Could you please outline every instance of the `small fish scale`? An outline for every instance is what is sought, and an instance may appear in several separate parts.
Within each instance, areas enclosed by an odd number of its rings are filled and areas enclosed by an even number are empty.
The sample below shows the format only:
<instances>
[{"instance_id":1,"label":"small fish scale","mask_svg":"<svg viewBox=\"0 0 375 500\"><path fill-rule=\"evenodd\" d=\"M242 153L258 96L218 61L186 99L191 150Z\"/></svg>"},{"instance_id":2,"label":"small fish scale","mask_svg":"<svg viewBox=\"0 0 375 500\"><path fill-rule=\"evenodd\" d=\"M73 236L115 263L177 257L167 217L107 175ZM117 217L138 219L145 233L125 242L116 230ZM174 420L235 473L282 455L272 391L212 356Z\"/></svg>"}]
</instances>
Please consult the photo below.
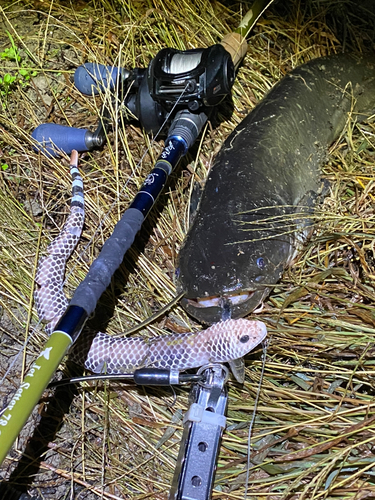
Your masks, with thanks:
<instances>
[{"instance_id":1,"label":"small fish scale","mask_svg":"<svg viewBox=\"0 0 375 500\"><path fill-rule=\"evenodd\" d=\"M242 357L260 343L266 337L266 327L262 322L239 319L216 323L205 331L175 334L150 340L132 337L128 338L117 338L101 332L85 331L77 341L71 354L71 359L94 373L116 373L131 372L143 366L181 370L198 367L211 362L225 362ZM40 319L47 324L46 331L51 333L68 305L68 301L63 292L63 284L66 262L79 240L83 228L84 214L83 183L77 168L78 155L74 150L72 154L70 167L73 181L72 198L70 214L61 232L47 248L48 255L41 258L37 268L35 299L38 314Z\"/></svg>"}]
</instances>

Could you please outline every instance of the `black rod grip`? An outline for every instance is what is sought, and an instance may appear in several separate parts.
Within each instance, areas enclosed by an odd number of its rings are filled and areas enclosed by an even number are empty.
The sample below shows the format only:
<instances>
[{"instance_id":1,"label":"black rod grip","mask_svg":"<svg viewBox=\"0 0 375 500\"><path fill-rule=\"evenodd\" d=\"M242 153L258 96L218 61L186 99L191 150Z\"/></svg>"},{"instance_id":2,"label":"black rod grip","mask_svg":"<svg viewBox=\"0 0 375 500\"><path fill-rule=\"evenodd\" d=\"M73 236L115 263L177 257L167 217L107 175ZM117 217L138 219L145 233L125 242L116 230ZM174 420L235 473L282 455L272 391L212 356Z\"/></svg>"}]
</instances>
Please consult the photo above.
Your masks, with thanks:
<instances>
[{"instance_id":1,"label":"black rod grip","mask_svg":"<svg viewBox=\"0 0 375 500\"><path fill-rule=\"evenodd\" d=\"M125 212L120 220L116 225L112 234L105 242L99 255L92 264L85 278L77 288L69 305L76 305L85 309L89 316L93 313L100 297L109 285L112 277L115 272L121 264L125 254L132 244L144 220L144 216L139 210L130 208L125 211Z\"/></svg>"}]
</instances>

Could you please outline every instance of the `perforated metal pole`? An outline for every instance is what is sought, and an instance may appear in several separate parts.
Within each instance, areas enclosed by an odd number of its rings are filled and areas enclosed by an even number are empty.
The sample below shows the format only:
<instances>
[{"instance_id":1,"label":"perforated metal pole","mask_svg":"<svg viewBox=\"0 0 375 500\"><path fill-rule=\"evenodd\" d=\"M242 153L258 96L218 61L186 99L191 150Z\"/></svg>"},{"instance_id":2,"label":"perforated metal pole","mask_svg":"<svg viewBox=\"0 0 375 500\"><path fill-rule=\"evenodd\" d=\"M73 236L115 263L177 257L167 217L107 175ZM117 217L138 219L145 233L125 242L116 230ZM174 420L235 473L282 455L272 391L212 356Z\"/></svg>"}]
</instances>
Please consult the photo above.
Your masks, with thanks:
<instances>
[{"instance_id":1,"label":"perforated metal pole","mask_svg":"<svg viewBox=\"0 0 375 500\"><path fill-rule=\"evenodd\" d=\"M190 393L191 405L184 418L184 429L171 490L169 500L210 500L215 475L217 459L222 435L226 425L227 391L225 385L228 372L223 365L215 365L204 370L205 384L198 383L193 386Z\"/></svg>"}]
</instances>

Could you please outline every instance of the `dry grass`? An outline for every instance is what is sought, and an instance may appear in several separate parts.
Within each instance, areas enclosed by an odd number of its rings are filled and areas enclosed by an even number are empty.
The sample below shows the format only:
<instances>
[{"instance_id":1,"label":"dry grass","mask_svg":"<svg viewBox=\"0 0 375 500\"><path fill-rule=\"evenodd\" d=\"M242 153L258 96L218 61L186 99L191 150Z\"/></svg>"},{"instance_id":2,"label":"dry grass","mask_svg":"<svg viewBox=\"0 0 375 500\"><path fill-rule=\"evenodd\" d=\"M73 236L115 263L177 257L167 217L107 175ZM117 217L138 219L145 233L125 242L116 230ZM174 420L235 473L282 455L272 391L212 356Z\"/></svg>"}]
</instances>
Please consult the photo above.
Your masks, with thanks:
<instances>
[{"instance_id":1,"label":"dry grass","mask_svg":"<svg viewBox=\"0 0 375 500\"><path fill-rule=\"evenodd\" d=\"M375 331L374 298L374 174L375 128L372 123L350 124L332 149L330 159L324 170L333 187L307 243L258 316L267 323L271 338L254 429L248 498L273 500L360 499L375 497L374 467L374 384L373 339ZM100 101L80 95L71 82L75 67L88 60L128 67L143 66L165 45L182 49L211 45L238 25L241 15L240 3L230 7L202 0L137 2L97 0L89 4L27 2L7 5L1 13L3 26L10 32L27 68L38 72L35 82L18 84L1 96L0 242L0 377L19 353L23 353L3 382L1 396L7 398L47 338L38 324L31 296L37 258L60 228L69 210L70 184L66 160L49 160L33 152L29 134L40 122L51 121L83 128L95 125ZM98 498L167 499L181 435L181 414L186 410L188 390L180 389L174 406L172 393L101 383L83 386L74 394L62 389L55 399L48 393L21 434L17 447L2 467L2 476L46 498ZM333 29L342 34L345 20L346 45L359 52L368 43L367 14L345 16L354 5L349 2L290 2L266 14L258 24L233 91L234 115L214 130L208 128L197 151L174 176L135 249L129 255L100 306L101 319L110 334L126 331L167 304L175 295L173 277L178 251L187 229L188 200L192 182L203 179L224 139L281 76L292 68L315 57L341 50ZM154 142L143 161L139 163L151 140L137 127L119 123L103 148L81 158L88 207L83 240L69 264L67 293L71 295L159 154L162 144ZM229 421L221 449L213 499L242 499L244 494L247 433L261 371L260 352L249 358L245 386L230 384ZM153 336L162 332L197 327L178 306L139 334ZM41 457L34 470L26 458L19 463L27 438L33 434L34 446L27 452ZM0 68L14 75L16 62L2 58ZM0 40L0 52L11 45L5 33ZM38 445L38 431L47 441L49 446Z\"/></svg>"}]
</instances>

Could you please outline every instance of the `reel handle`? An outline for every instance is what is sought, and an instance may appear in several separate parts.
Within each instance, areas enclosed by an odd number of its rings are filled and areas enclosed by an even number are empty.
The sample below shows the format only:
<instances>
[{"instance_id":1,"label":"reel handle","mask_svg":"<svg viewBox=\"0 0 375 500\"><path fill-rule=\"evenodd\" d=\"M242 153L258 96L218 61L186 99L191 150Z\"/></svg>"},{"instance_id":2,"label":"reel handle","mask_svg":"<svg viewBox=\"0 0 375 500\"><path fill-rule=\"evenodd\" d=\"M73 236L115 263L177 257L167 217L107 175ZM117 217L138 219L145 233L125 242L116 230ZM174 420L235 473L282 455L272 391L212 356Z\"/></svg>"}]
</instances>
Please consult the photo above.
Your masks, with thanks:
<instances>
[{"instance_id":1,"label":"reel handle","mask_svg":"<svg viewBox=\"0 0 375 500\"><path fill-rule=\"evenodd\" d=\"M34 150L43 152L47 157L58 157L61 151L69 155L73 150L77 150L78 152L91 151L95 147L101 145L102 140L89 130L76 128L50 123L46 123L38 126L32 133L32 138L38 143L34 146Z\"/></svg>"},{"instance_id":2,"label":"reel handle","mask_svg":"<svg viewBox=\"0 0 375 500\"><path fill-rule=\"evenodd\" d=\"M101 92L108 90L112 91L116 90L117 80L121 84L129 75L129 71L124 68L121 68L113 66L107 66L95 63L85 63L77 68L74 75L74 82L76 87L82 94L89 95L97 95Z\"/></svg>"}]
</instances>

